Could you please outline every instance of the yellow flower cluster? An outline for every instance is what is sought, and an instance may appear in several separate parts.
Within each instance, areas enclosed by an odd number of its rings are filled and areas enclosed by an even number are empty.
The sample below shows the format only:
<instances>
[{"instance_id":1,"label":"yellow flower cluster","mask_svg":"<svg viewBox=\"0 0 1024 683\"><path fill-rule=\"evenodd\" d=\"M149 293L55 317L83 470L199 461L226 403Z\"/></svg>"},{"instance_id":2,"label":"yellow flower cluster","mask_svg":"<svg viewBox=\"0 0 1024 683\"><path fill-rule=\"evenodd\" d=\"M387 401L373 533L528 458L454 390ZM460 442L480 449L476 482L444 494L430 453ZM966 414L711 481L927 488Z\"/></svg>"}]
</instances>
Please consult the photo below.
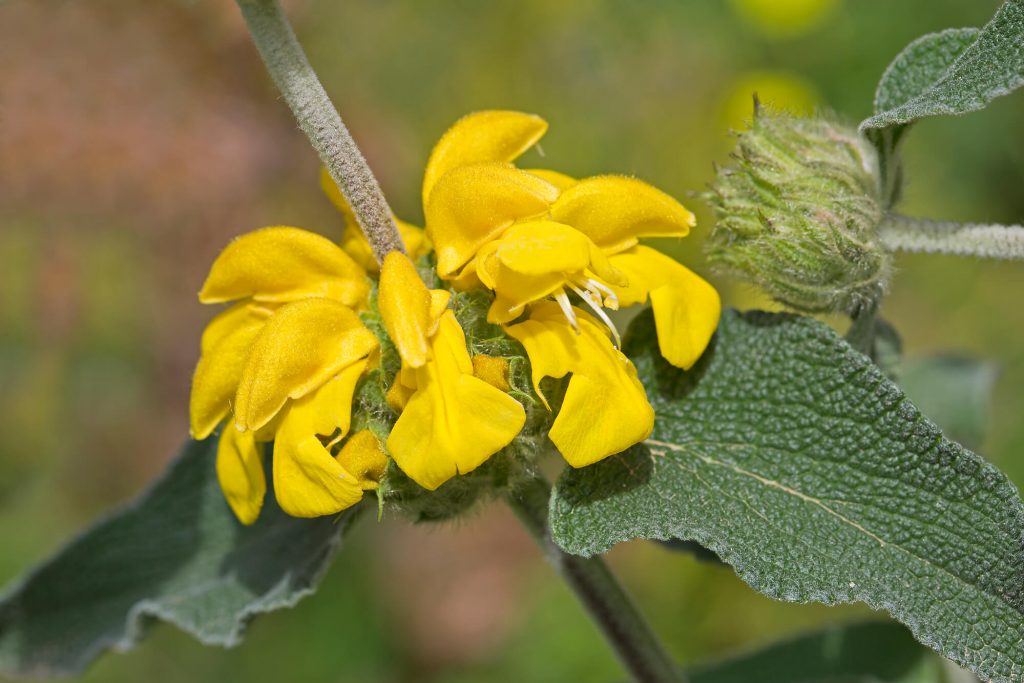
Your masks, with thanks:
<instances>
[{"instance_id":1,"label":"yellow flower cluster","mask_svg":"<svg viewBox=\"0 0 1024 683\"><path fill-rule=\"evenodd\" d=\"M389 458L413 480L430 491L457 475L470 472L512 441L525 425L526 411L509 393L506 359L470 355L463 330L449 305L450 290L427 288L409 257L389 253L380 269L340 192L325 174L323 188L347 218L341 247L320 235L289 227L266 228L237 238L217 258L199 296L203 303L237 302L212 320L203 335L190 406L193 437L206 438L227 417L218 446L217 473L227 500L242 523L257 519L266 490L262 444L273 441L273 485L282 510L296 516L326 516L351 506L381 481ZM674 365L687 369L701 355L717 325L720 306L716 290L690 270L637 241L646 236L684 236L693 224L693 215L668 195L636 179L608 175L577 180L550 170L521 170L511 163L543 135L547 124L535 115L491 110L464 117L442 137L429 159L423 184L426 231L396 220L412 259L435 252L437 274L455 290L485 288L495 294L487 318L523 345L530 360L534 389L546 406L540 380L572 375L548 436L570 464L582 468L648 437L655 417L631 362L617 349L618 335L603 309L651 301L662 354ZM357 314L369 305L370 276L378 277L377 309L402 362L386 398L398 417L384 445L368 429L350 435L352 397L362 376L379 361L379 341Z\"/></svg>"}]
</instances>

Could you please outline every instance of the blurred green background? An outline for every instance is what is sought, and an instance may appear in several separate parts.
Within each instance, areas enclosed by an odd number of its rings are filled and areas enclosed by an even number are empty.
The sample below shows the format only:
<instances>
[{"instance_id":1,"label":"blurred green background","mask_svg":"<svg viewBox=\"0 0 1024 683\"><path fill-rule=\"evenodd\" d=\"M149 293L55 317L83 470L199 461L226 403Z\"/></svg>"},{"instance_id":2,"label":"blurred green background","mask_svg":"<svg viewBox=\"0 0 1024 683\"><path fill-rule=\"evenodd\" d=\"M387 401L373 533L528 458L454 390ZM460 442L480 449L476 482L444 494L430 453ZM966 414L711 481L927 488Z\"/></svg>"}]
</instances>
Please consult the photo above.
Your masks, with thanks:
<instances>
[{"instance_id":1,"label":"blurred green background","mask_svg":"<svg viewBox=\"0 0 1024 683\"><path fill-rule=\"evenodd\" d=\"M195 301L205 270L230 237L263 225L293 224L336 236L342 222L317 187L318 162L272 89L231 1L7 0L0 11L0 580L12 579L95 515L134 494L162 469L187 430L187 396L201 328L214 312ZM983 25L999 3L995 0L636 0L625 2L527 0L307 0L285 3L311 59L402 218L420 222L419 181L434 140L461 114L480 108L513 108L542 114L551 124L542 152L528 161L578 175L606 172L634 173L681 198L698 212L702 225L680 245L667 245L703 271L699 249L711 218L692 192L701 190L732 145L727 131L748 116L751 91L783 109L833 111L854 123L869 114L874 86L889 60L913 37L942 28ZM317 594L295 609L259 620L239 650L206 649L166 626L135 652L102 658L86 681L308 681L312 682L615 681L622 675L600 639L508 513L492 506L455 525L414 528L397 519L360 524ZM1024 483L1024 307L1024 266L941 257L902 257L883 314L898 324L910 359L949 349L996 361L1000 370L983 453ZM612 562L672 651L688 663L756 646L818 625L868 616L865 607L792 606L763 599L726 570L640 542L613 550ZM963 220L1021 222L1024 212L1024 93L964 118L927 121L916 126L906 146L906 213ZM763 304L757 293L720 283L728 301L742 307Z\"/></svg>"}]
</instances>

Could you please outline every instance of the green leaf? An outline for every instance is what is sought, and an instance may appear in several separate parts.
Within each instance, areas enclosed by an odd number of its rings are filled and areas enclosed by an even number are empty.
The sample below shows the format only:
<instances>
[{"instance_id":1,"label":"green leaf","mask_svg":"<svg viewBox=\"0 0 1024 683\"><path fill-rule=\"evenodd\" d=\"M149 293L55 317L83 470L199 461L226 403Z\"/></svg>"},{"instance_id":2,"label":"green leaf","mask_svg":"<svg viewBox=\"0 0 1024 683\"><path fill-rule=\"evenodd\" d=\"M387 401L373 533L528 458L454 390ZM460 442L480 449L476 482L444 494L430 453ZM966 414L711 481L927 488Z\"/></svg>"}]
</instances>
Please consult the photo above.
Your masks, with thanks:
<instances>
[{"instance_id":1,"label":"green leaf","mask_svg":"<svg viewBox=\"0 0 1024 683\"><path fill-rule=\"evenodd\" d=\"M991 396L997 373L995 364L957 356L946 355L906 363L901 370L900 385L909 398L951 438L970 447L975 448L981 445L988 427L991 403Z\"/></svg>"},{"instance_id":2,"label":"green leaf","mask_svg":"<svg viewBox=\"0 0 1024 683\"><path fill-rule=\"evenodd\" d=\"M883 75L876 92L875 115L860 123L861 130L905 125L926 117L941 115L957 115L982 109L993 99L1007 94L1024 84L1024 0L1007 0L983 29L952 29L923 36L910 44L895 58Z\"/></svg>"},{"instance_id":3,"label":"green leaf","mask_svg":"<svg viewBox=\"0 0 1024 683\"><path fill-rule=\"evenodd\" d=\"M689 373L672 368L658 355L651 315L638 318L625 343L658 415L651 440L588 468L565 472L552 499L551 527L554 540L568 552L586 555L602 552L619 542L637 538L694 540L712 550L754 588L770 596L794 602L817 601L829 604L858 601L886 610L909 627L919 640L985 677L998 681L1020 680L1024 667L1024 506L1009 480L985 460L945 438L866 357L852 349L827 326L809 319L786 315L727 311L711 348Z\"/></svg>"},{"instance_id":4,"label":"green leaf","mask_svg":"<svg viewBox=\"0 0 1024 683\"><path fill-rule=\"evenodd\" d=\"M891 622L869 622L838 626L778 643L725 661L699 666L689 672L690 683L851 683L933 683L937 677L937 658L919 645L905 628Z\"/></svg>"},{"instance_id":5,"label":"green leaf","mask_svg":"<svg viewBox=\"0 0 1024 683\"><path fill-rule=\"evenodd\" d=\"M233 646L240 643L246 626L255 615L290 606L314 591L341 537L356 514L351 511L340 519L295 519L279 511L270 492L258 522L247 528L238 523L222 497L214 470L216 436L201 442L190 442L160 481L135 501L92 527L6 592L0 604L0 673L38 677L78 673L106 649L127 650L138 642L154 619L172 623L207 645Z\"/></svg>"}]
</instances>

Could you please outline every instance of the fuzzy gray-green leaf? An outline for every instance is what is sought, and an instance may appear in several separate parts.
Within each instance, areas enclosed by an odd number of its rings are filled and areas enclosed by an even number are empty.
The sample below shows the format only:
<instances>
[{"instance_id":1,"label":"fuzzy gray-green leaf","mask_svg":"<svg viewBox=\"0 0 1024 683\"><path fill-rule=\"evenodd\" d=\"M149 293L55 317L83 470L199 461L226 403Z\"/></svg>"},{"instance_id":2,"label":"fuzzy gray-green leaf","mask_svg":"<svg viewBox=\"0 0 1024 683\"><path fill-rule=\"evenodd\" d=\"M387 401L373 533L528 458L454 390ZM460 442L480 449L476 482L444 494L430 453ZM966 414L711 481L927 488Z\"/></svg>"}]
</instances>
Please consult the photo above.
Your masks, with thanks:
<instances>
[{"instance_id":1,"label":"fuzzy gray-green leaf","mask_svg":"<svg viewBox=\"0 0 1024 683\"><path fill-rule=\"evenodd\" d=\"M291 606L314 590L354 512L347 513L340 519L296 519L283 514L269 492L259 521L245 528L235 520L219 489L214 469L216 437L189 444L160 481L133 503L99 522L7 591L0 604L0 673L36 677L75 674L106 649L126 650L137 643L152 620L168 621L209 645L234 646L241 641L245 627L255 615Z\"/></svg>"},{"instance_id":2,"label":"fuzzy gray-green leaf","mask_svg":"<svg viewBox=\"0 0 1024 683\"><path fill-rule=\"evenodd\" d=\"M783 600L834 603L860 601L889 611L923 642L991 681L1021 681L1024 671L1024 506L1014 485L982 458L945 438L866 357L853 350L828 327L803 317L725 312L715 340L696 367L687 373L670 367L659 355L649 314L637 319L626 343L658 416L649 442L586 469L568 471L558 483L552 502L553 539L569 552L588 556L634 538L694 540L712 550L758 591Z\"/></svg>"},{"instance_id":3,"label":"fuzzy gray-green leaf","mask_svg":"<svg viewBox=\"0 0 1024 683\"><path fill-rule=\"evenodd\" d=\"M861 122L861 130L904 125L923 118L939 115L956 115L982 109L993 99L1009 93L1024 84L1024 0L1007 0L983 29L953 29L923 36L910 44L894 59L881 79L875 98L875 115Z\"/></svg>"}]
</instances>

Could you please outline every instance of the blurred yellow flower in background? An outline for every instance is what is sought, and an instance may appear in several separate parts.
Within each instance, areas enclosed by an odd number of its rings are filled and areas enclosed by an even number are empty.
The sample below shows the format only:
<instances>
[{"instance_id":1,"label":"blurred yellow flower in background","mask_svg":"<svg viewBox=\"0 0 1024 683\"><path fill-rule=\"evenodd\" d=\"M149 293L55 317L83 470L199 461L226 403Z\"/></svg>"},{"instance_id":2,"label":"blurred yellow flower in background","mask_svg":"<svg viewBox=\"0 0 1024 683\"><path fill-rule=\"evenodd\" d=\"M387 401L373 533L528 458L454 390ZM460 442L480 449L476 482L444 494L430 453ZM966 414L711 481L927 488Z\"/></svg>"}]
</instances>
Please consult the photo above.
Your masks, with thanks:
<instances>
[{"instance_id":1,"label":"blurred yellow flower in background","mask_svg":"<svg viewBox=\"0 0 1024 683\"><path fill-rule=\"evenodd\" d=\"M756 70L741 74L733 81L723 95L720 112L725 128L733 130L745 129L753 117L753 96L756 94L760 103L773 110L782 111L795 115L806 116L812 115L821 103L821 96L811 82L792 72L767 70Z\"/></svg>"},{"instance_id":2,"label":"blurred yellow flower in background","mask_svg":"<svg viewBox=\"0 0 1024 683\"><path fill-rule=\"evenodd\" d=\"M753 27L765 35L782 38L795 36L808 32L826 20L839 4L838 0L730 0L734 10Z\"/></svg>"}]
</instances>

